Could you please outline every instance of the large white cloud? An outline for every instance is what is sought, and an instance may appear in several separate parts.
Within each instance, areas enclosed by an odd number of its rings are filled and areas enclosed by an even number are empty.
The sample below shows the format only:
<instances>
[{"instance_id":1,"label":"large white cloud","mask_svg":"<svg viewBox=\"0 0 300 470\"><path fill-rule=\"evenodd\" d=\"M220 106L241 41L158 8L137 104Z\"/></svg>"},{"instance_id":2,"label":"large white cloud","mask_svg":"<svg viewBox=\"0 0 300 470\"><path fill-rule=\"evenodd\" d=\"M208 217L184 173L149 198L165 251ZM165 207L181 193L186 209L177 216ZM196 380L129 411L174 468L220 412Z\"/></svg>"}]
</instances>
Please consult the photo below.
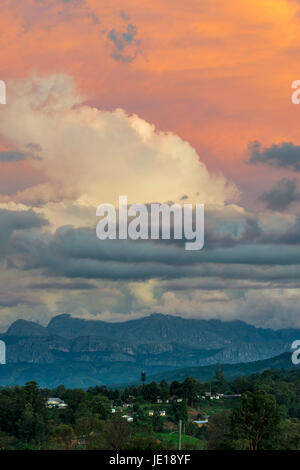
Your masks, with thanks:
<instances>
[{"instance_id":1,"label":"large white cloud","mask_svg":"<svg viewBox=\"0 0 300 470\"><path fill-rule=\"evenodd\" d=\"M220 204L237 197L237 189L226 180L224 176L211 174L200 160L192 146L173 133L159 132L155 127L136 115L129 116L124 110L118 109L112 112L104 111L85 105L82 98L77 94L72 79L64 75L53 75L45 77L32 77L25 80L8 84L8 104L0 111L0 135L16 149L31 155L32 165L44 174L46 182L19 192L13 197L15 201L33 205L39 202L46 203L50 201L74 200L89 205L96 206L103 202L115 203L119 195L127 195L130 203L159 201L157 202L178 201L184 194L189 196L184 202Z\"/></svg>"}]
</instances>

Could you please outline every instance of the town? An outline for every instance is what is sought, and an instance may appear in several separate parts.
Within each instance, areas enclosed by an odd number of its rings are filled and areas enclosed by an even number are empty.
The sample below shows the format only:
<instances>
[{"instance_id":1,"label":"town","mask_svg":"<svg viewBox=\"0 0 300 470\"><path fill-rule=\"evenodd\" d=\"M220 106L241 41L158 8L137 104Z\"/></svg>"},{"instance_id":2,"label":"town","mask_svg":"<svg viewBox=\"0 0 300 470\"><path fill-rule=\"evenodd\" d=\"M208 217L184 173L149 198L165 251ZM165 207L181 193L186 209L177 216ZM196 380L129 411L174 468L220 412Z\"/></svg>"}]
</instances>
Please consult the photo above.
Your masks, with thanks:
<instances>
[{"instance_id":1,"label":"town","mask_svg":"<svg viewBox=\"0 0 300 470\"><path fill-rule=\"evenodd\" d=\"M253 450L278 448L287 449L300 449L300 370L267 370L261 373L229 380L224 377L222 366L217 366L215 377L209 382L200 382L189 376L182 382L174 381L168 384L165 380L147 383L145 371L141 375L141 383L117 388L96 385L85 390L79 388L68 389L60 385L51 390L40 388L36 382L29 382L23 386L0 388L0 449L32 449L127 450ZM263 416L263 425L257 428Z\"/></svg>"}]
</instances>

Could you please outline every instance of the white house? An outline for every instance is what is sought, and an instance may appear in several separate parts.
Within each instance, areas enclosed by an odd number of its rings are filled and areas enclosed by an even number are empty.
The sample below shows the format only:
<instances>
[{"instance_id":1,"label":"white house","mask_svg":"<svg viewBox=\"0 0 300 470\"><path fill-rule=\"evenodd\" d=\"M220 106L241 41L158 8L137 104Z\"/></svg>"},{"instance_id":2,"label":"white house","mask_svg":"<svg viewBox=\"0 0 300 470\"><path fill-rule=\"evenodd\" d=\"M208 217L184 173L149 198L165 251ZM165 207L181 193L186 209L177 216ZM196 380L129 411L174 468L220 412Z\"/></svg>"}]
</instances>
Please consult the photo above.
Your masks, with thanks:
<instances>
[{"instance_id":1,"label":"white house","mask_svg":"<svg viewBox=\"0 0 300 470\"><path fill-rule=\"evenodd\" d=\"M47 407L50 408L57 408L62 409L67 407L68 406L64 401L59 398L56 398L52 397L47 400Z\"/></svg>"},{"instance_id":2,"label":"white house","mask_svg":"<svg viewBox=\"0 0 300 470\"><path fill-rule=\"evenodd\" d=\"M126 419L127 422L133 422L133 417L132 417L128 415L122 415L122 418Z\"/></svg>"}]
</instances>

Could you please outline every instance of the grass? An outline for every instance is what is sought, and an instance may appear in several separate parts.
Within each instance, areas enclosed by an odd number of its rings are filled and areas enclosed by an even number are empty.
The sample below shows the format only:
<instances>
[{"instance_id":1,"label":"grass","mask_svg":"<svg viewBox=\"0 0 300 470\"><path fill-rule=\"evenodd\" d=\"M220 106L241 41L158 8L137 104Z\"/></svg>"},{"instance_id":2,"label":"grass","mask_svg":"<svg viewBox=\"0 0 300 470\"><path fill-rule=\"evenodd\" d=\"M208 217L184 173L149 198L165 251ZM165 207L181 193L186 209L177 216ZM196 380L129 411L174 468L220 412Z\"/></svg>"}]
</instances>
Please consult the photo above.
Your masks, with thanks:
<instances>
[{"instance_id":1,"label":"grass","mask_svg":"<svg viewBox=\"0 0 300 470\"><path fill-rule=\"evenodd\" d=\"M222 411L229 410L233 409L237 404L239 400L229 400L225 399L227 400L203 400L199 407L199 412L205 415L206 414L211 416Z\"/></svg>"},{"instance_id":2,"label":"grass","mask_svg":"<svg viewBox=\"0 0 300 470\"><path fill-rule=\"evenodd\" d=\"M187 449L188 449L190 445L192 449L194 449L203 450L204 446L204 442L195 437L182 434L182 446L184 446L186 450ZM170 443L172 443L175 447L176 448L178 444L178 434L177 432L173 432L171 433L158 433L157 436L160 440Z\"/></svg>"}]
</instances>

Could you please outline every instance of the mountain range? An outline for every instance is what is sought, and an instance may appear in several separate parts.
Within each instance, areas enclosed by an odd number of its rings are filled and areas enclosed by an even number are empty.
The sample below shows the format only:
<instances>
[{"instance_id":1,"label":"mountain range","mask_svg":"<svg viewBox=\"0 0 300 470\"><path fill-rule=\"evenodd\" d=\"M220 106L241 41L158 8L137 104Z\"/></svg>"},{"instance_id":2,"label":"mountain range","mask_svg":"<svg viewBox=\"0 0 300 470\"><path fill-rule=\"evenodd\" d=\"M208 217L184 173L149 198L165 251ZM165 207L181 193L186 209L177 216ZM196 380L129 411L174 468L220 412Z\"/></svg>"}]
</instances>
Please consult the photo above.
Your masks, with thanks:
<instances>
[{"instance_id":1,"label":"mountain range","mask_svg":"<svg viewBox=\"0 0 300 470\"><path fill-rule=\"evenodd\" d=\"M140 319L114 323L95 320L85 320L62 314L53 318L45 328L37 323L21 319L14 322L0 338L6 343L6 365L0 365L0 385L10 385L23 383L29 380L36 380L43 386L52 387L62 383L74 387L102 384L111 385L135 381L139 379L141 370L145 369L148 376L179 376L184 368L208 367L219 363L231 365L265 360L289 351L292 342L300 337L300 329L287 329L277 330L258 328L241 321L224 322L213 320L186 319L170 315L154 314Z\"/></svg>"}]
</instances>

